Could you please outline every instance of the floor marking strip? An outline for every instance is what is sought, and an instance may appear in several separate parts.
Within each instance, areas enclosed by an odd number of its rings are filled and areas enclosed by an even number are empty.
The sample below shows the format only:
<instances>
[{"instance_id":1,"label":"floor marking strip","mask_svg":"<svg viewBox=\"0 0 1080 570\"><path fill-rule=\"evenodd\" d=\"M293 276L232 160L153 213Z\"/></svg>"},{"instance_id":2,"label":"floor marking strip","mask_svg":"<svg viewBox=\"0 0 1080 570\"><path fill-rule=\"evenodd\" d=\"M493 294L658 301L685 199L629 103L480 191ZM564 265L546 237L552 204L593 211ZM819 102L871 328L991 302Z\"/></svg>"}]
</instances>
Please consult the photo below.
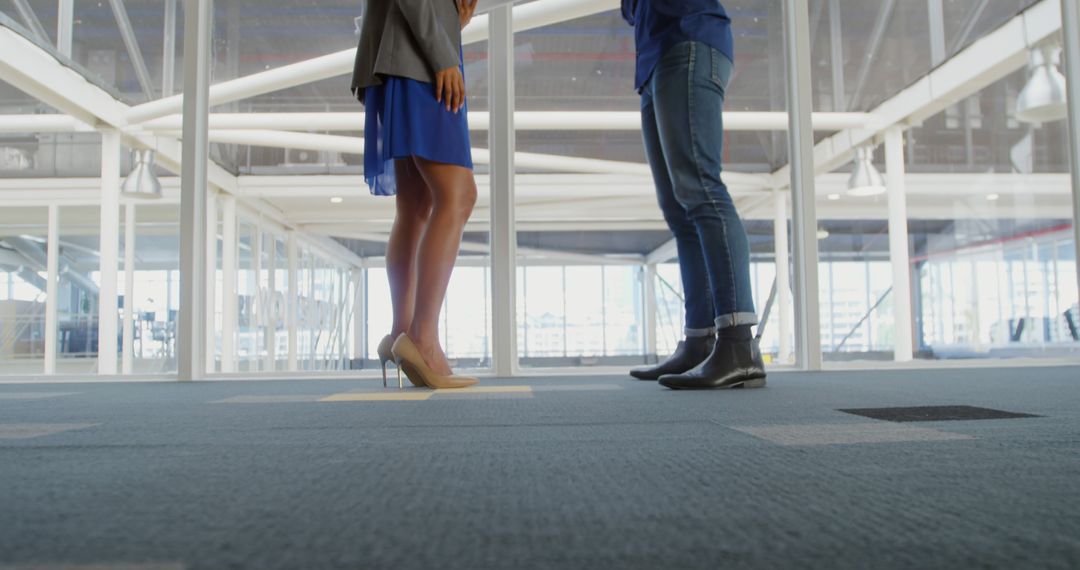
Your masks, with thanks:
<instances>
[{"instance_id":1,"label":"floor marking strip","mask_svg":"<svg viewBox=\"0 0 1080 570\"><path fill-rule=\"evenodd\" d=\"M326 395L269 395L265 396L251 395L241 395L210 402L212 404L264 404L287 403L303 403L320 401Z\"/></svg>"},{"instance_id":2,"label":"floor marking strip","mask_svg":"<svg viewBox=\"0 0 1080 570\"><path fill-rule=\"evenodd\" d=\"M320 402L353 402L376 401L422 401L430 399L435 393L434 391L396 391L392 392L352 393L344 393L332 395L318 400Z\"/></svg>"},{"instance_id":3,"label":"floor marking strip","mask_svg":"<svg viewBox=\"0 0 1080 570\"><path fill-rule=\"evenodd\" d=\"M0 400L38 400L76 395L80 393L76 392L0 392Z\"/></svg>"},{"instance_id":4,"label":"floor marking strip","mask_svg":"<svg viewBox=\"0 0 1080 570\"><path fill-rule=\"evenodd\" d=\"M446 395L455 394L459 395L478 394L496 394L519 393L532 393L533 389L529 386L477 386L473 387L456 389L439 389L434 392L440 395Z\"/></svg>"},{"instance_id":5,"label":"floor marking strip","mask_svg":"<svg viewBox=\"0 0 1080 570\"><path fill-rule=\"evenodd\" d=\"M790 425L774 426L732 426L732 429L784 446L836 445L851 444L967 440L975 439L973 436L899 424L879 423Z\"/></svg>"},{"instance_id":6,"label":"floor marking strip","mask_svg":"<svg viewBox=\"0 0 1080 570\"><path fill-rule=\"evenodd\" d=\"M18 424L0 424L0 439L8 439L13 440L34 438L93 427L100 424L56 424L34 423L22 423Z\"/></svg>"}]
</instances>

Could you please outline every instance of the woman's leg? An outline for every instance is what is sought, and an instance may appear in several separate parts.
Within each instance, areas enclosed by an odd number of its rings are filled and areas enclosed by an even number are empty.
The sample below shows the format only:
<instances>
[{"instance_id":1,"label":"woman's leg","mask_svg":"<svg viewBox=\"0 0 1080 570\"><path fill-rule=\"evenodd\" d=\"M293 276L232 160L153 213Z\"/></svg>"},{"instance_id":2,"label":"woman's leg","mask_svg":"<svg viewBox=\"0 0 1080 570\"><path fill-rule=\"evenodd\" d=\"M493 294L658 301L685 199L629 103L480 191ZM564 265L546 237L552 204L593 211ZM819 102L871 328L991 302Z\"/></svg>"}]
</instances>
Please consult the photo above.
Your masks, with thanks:
<instances>
[{"instance_id":1,"label":"woman's leg","mask_svg":"<svg viewBox=\"0 0 1080 570\"><path fill-rule=\"evenodd\" d=\"M432 200L432 212L424 234L421 239L416 258L418 283L414 318L408 332L410 338L416 344L428 365L438 374L449 376L452 372L439 340L438 321L447 288L457 257L465 225L471 214L477 198L477 191L472 171L461 166L438 163L415 157L413 162L431 192Z\"/></svg>"},{"instance_id":2,"label":"woman's leg","mask_svg":"<svg viewBox=\"0 0 1080 570\"><path fill-rule=\"evenodd\" d=\"M386 261L393 308L393 326L391 334L395 338L400 334L408 331L413 321L416 306L417 274L416 257L421 238L428 223L432 208L432 197L425 181L410 158L395 160L395 173L397 185L396 216L387 247Z\"/></svg>"}]
</instances>

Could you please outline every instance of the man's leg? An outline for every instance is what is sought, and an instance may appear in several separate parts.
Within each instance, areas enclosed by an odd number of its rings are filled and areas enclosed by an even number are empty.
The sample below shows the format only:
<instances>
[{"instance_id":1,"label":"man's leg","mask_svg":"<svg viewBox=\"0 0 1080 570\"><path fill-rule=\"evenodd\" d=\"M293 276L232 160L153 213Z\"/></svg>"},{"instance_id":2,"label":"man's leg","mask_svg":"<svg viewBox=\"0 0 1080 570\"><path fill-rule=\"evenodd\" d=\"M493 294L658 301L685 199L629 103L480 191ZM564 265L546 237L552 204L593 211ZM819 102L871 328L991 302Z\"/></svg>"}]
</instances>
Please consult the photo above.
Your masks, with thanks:
<instances>
[{"instance_id":1,"label":"man's leg","mask_svg":"<svg viewBox=\"0 0 1080 570\"><path fill-rule=\"evenodd\" d=\"M685 341L680 341L673 356L655 366L631 370L631 376L643 380L658 380L662 375L683 373L697 366L711 353L715 341L714 310L706 266L698 231L682 206L675 197L674 190L660 140L652 96L648 86L642 97L642 128L646 152L653 175L659 205L666 222L674 235L678 253L685 300Z\"/></svg>"},{"instance_id":2,"label":"man's leg","mask_svg":"<svg viewBox=\"0 0 1080 570\"><path fill-rule=\"evenodd\" d=\"M716 325L721 339L713 353L701 366L680 378L661 379L669 387L734 387L763 385L764 371L760 356L750 332L750 326L757 323L751 288L748 238L729 192L720 175L723 143L722 117L724 93L731 70L731 61L703 43L695 42L679 46L685 49L666 56L656 71L654 98L659 134L676 197L697 229L712 289Z\"/></svg>"}]
</instances>

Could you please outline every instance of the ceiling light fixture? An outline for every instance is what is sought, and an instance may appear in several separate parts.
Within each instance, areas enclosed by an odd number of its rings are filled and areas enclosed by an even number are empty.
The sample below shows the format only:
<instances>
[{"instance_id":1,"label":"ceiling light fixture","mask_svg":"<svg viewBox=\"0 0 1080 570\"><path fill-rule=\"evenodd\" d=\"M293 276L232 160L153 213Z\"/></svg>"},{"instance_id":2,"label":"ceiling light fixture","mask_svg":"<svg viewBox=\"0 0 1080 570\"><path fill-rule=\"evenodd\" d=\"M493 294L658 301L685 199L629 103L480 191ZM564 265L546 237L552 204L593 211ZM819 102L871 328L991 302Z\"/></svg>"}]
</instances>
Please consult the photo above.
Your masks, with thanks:
<instances>
[{"instance_id":1,"label":"ceiling light fixture","mask_svg":"<svg viewBox=\"0 0 1080 570\"><path fill-rule=\"evenodd\" d=\"M873 152L871 147L858 147L856 151L852 173L848 183L848 195L862 197L879 195L888 192L884 179L872 162Z\"/></svg>"},{"instance_id":2,"label":"ceiling light fixture","mask_svg":"<svg viewBox=\"0 0 1080 570\"><path fill-rule=\"evenodd\" d=\"M841 198L840 194L836 193L830 193L832 194L828 194L827 199L830 201L837 201Z\"/></svg>"},{"instance_id":3,"label":"ceiling light fixture","mask_svg":"<svg viewBox=\"0 0 1080 570\"><path fill-rule=\"evenodd\" d=\"M994 202L992 201L997 201L1001 198L999 194L994 193L986 196L986 200L989 201Z\"/></svg>"},{"instance_id":4,"label":"ceiling light fixture","mask_svg":"<svg viewBox=\"0 0 1080 570\"><path fill-rule=\"evenodd\" d=\"M340 197L331 197L329 201L333 204L340 204L344 202L344 198Z\"/></svg>"},{"instance_id":5,"label":"ceiling light fixture","mask_svg":"<svg viewBox=\"0 0 1080 570\"><path fill-rule=\"evenodd\" d=\"M160 199L162 195L162 187L154 171L154 158L155 154L153 150L134 150L133 154L135 158L135 165L123 183L121 189L122 195L129 197L143 199Z\"/></svg>"},{"instance_id":6,"label":"ceiling light fixture","mask_svg":"<svg viewBox=\"0 0 1080 570\"><path fill-rule=\"evenodd\" d=\"M1062 120L1068 117L1067 100L1067 87L1065 78L1058 69L1061 59L1061 49L1053 43L1031 49L1029 64L1031 76L1017 99L1016 118L1020 121L1037 124Z\"/></svg>"}]
</instances>

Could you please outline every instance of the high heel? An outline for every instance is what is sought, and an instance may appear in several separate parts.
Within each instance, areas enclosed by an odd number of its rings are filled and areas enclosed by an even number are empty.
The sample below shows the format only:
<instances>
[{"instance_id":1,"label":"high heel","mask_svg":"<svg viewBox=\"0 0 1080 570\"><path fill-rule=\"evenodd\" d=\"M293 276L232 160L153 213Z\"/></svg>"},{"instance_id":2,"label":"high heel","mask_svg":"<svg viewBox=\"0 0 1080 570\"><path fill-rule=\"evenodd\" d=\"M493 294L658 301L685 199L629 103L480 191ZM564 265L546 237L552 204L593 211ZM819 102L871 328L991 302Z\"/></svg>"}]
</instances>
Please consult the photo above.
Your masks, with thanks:
<instances>
[{"instance_id":1,"label":"high heel","mask_svg":"<svg viewBox=\"0 0 1080 570\"><path fill-rule=\"evenodd\" d=\"M394 363L396 367L397 362L392 353L392 348L396 338L388 334L380 343L377 348L377 353L382 369L382 375L384 388L388 388L387 373L388 363ZM402 375L399 367L397 371L398 379L399 389L403 388Z\"/></svg>"},{"instance_id":2,"label":"high heel","mask_svg":"<svg viewBox=\"0 0 1080 570\"><path fill-rule=\"evenodd\" d=\"M413 384L419 386L423 385L435 389L451 389L464 388L477 384L478 380L474 378L454 376L444 376L437 374L429 367L419 350L406 334L401 334L395 342L392 348L392 352L398 364L400 370L404 372Z\"/></svg>"}]
</instances>

